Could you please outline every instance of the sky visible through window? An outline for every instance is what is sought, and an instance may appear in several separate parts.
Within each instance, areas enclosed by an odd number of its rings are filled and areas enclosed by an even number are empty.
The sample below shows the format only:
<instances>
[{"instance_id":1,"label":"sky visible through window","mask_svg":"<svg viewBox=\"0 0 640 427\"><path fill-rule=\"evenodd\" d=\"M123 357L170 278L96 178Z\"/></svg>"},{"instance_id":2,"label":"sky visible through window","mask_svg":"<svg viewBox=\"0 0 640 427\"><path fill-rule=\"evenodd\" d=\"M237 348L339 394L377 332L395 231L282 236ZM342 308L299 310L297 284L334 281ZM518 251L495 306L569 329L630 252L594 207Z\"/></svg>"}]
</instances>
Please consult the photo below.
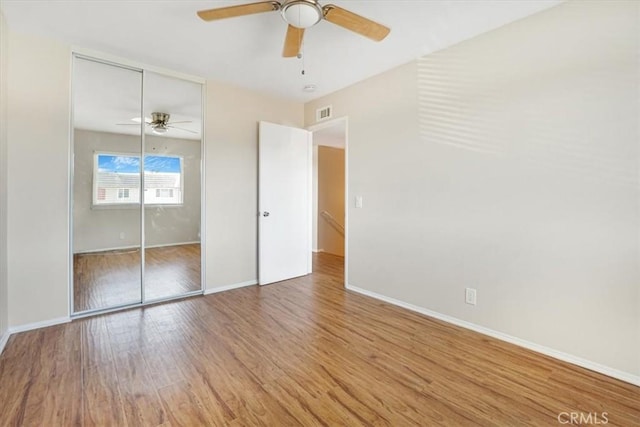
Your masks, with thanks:
<instances>
[{"instance_id":1,"label":"sky visible through window","mask_svg":"<svg viewBox=\"0 0 640 427\"><path fill-rule=\"evenodd\" d=\"M129 154L96 153L97 167L94 173L94 180L93 201L94 205L125 204L136 204L140 202L140 186L141 182L140 165L140 156ZM182 186L182 172L183 164L181 156L146 155L144 159L144 203L151 205L179 205L183 203Z\"/></svg>"},{"instance_id":2,"label":"sky visible through window","mask_svg":"<svg viewBox=\"0 0 640 427\"><path fill-rule=\"evenodd\" d=\"M113 155L101 154L98 157L98 172L126 173L139 173L140 169L140 158L136 156ZM158 156L147 155L145 158L145 172L168 173L181 173L179 157Z\"/></svg>"}]
</instances>

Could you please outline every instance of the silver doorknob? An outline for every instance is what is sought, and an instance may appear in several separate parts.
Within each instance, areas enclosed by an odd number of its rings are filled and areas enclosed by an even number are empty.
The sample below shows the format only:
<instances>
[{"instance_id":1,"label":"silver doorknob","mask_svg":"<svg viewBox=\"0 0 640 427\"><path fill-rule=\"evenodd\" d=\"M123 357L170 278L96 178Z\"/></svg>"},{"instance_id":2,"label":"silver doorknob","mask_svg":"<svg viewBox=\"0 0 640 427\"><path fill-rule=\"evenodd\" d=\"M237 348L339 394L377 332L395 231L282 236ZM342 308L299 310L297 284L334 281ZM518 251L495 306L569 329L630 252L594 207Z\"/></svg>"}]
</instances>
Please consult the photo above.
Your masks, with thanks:
<instances>
[{"instance_id":1,"label":"silver doorknob","mask_svg":"<svg viewBox=\"0 0 640 427\"><path fill-rule=\"evenodd\" d=\"M271 214L267 211L265 211L264 213L263 211L263 216L266 217L267 217Z\"/></svg>"}]
</instances>

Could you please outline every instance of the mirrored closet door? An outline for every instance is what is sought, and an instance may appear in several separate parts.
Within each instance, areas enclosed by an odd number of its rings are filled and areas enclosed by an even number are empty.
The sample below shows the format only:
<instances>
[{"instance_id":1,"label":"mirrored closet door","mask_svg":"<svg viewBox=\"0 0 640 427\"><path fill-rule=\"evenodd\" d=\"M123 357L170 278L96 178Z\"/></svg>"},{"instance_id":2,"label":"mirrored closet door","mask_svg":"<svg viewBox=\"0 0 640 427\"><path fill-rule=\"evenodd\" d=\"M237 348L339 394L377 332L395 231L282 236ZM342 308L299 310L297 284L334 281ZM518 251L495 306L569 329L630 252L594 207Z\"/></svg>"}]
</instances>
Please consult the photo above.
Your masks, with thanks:
<instances>
[{"instance_id":1,"label":"mirrored closet door","mask_svg":"<svg viewBox=\"0 0 640 427\"><path fill-rule=\"evenodd\" d=\"M145 110L152 112L146 117L146 121L166 123L156 127L145 137L144 196L144 238L145 242L144 261L144 289L146 301L151 301L173 297L201 289L201 252L200 248L201 202L201 122L202 88L200 84L148 72L145 75Z\"/></svg>"},{"instance_id":2,"label":"mirrored closet door","mask_svg":"<svg viewBox=\"0 0 640 427\"><path fill-rule=\"evenodd\" d=\"M72 300L73 314L79 315L142 304L201 292L201 242L202 88L201 84L79 56L74 58L72 168Z\"/></svg>"}]
</instances>

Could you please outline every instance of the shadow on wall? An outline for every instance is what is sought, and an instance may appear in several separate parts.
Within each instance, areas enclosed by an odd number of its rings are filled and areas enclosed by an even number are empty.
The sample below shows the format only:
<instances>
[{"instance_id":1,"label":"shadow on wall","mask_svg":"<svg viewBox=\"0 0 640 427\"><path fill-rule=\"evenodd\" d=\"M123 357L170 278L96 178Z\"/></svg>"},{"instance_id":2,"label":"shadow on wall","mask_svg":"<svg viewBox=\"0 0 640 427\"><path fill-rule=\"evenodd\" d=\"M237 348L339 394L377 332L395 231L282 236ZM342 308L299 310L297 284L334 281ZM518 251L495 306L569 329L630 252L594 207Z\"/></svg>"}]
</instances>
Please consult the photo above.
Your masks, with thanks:
<instances>
[{"instance_id":1,"label":"shadow on wall","mask_svg":"<svg viewBox=\"0 0 640 427\"><path fill-rule=\"evenodd\" d=\"M455 47L428 55L418 60L418 84L420 133L423 143L441 144L500 158L504 161L517 162L526 168L546 168L567 176L615 186L638 186L637 155L624 147L624 142L634 130L624 126L612 128L608 122L635 123L634 110L620 111L617 107L621 101L637 102L638 84L632 77L636 63L623 55L627 51L638 48L638 38L628 38L623 44L615 32L598 31L598 43L586 43L581 35L591 32L590 16L576 12L575 26L564 35L569 39L552 45L542 44L535 38L521 38L519 50L512 49L512 45L496 42L493 49L460 49ZM482 37L491 38L496 33L488 33ZM617 19L611 15L600 19ZM608 61L616 66L605 67Z\"/></svg>"}]
</instances>

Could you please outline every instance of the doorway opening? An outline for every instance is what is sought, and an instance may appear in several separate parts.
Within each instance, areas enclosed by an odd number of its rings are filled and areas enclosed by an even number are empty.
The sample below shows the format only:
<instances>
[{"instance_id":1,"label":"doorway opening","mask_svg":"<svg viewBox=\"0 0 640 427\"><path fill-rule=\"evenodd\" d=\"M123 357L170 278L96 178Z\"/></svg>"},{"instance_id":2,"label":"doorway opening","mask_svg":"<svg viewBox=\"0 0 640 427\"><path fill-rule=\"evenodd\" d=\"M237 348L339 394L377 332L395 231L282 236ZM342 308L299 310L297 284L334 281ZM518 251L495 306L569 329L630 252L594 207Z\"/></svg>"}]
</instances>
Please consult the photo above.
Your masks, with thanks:
<instances>
[{"instance_id":1,"label":"doorway opening","mask_svg":"<svg viewBox=\"0 0 640 427\"><path fill-rule=\"evenodd\" d=\"M328 267L332 269L344 268L344 278L347 283L346 259L347 253L347 166L347 118L341 118L312 126L309 130L313 131L312 192L312 235L313 271L316 272Z\"/></svg>"}]
</instances>

